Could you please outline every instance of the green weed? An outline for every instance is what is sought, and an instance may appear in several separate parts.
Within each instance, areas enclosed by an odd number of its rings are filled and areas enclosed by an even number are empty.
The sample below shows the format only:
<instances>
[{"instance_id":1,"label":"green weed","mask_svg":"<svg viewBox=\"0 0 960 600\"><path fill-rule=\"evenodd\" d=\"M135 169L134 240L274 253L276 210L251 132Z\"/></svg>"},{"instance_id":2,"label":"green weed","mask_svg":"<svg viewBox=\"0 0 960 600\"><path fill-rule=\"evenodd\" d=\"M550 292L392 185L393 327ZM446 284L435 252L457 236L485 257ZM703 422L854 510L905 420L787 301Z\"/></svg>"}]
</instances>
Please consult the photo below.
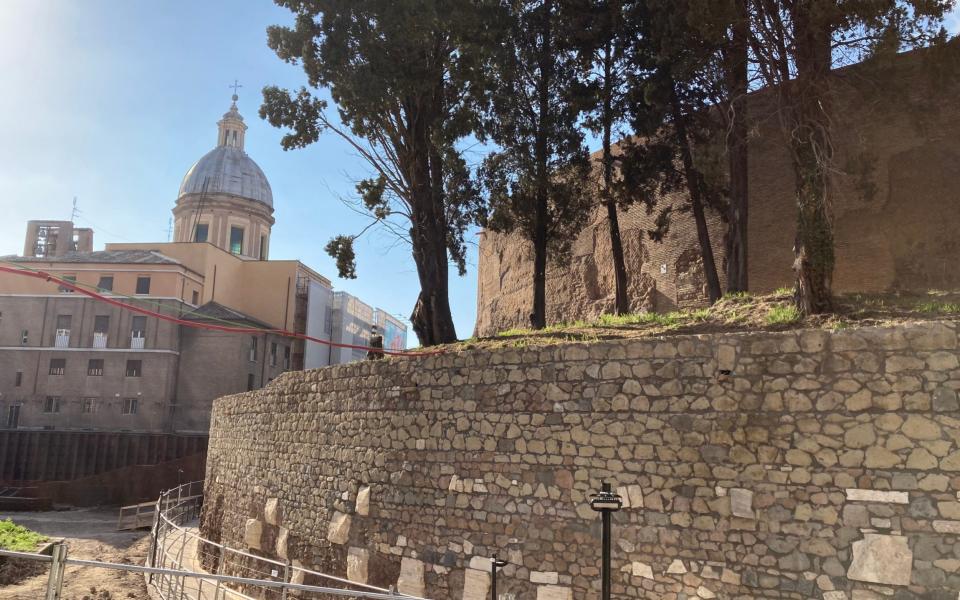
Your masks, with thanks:
<instances>
[{"instance_id":1,"label":"green weed","mask_svg":"<svg viewBox=\"0 0 960 600\"><path fill-rule=\"evenodd\" d=\"M917 304L916 309L920 312L928 314L950 314L960 312L960 303L946 303L934 301Z\"/></svg>"},{"instance_id":2,"label":"green weed","mask_svg":"<svg viewBox=\"0 0 960 600\"><path fill-rule=\"evenodd\" d=\"M771 308L765 318L767 324L774 325L783 325L795 323L800 320L800 314L796 307L791 305L784 305L780 306L775 306Z\"/></svg>"},{"instance_id":3,"label":"green weed","mask_svg":"<svg viewBox=\"0 0 960 600\"><path fill-rule=\"evenodd\" d=\"M35 550L40 543L46 541L47 537L15 524L11 519L0 521L0 549L8 550L18 552L27 552Z\"/></svg>"}]
</instances>

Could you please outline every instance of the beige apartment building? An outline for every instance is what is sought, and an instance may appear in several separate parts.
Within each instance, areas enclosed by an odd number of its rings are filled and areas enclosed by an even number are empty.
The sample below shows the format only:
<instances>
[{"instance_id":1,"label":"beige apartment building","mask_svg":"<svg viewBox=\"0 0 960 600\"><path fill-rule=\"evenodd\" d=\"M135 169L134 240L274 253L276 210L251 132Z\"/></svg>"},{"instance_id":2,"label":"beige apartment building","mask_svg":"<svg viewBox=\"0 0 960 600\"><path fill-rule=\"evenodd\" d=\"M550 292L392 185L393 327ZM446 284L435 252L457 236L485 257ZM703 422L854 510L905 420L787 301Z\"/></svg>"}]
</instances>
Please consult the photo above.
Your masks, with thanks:
<instances>
[{"instance_id":1,"label":"beige apartment building","mask_svg":"<svg viewBox=\"0 0 960 600\"><path fill-rule=\"evenodd\" d=\"M360 358L270 331L290 331L333 342L366 343L371 325L388 321L406 345L406 326L381 310L356 316L343 306L368 306L343 292L334 293L330 280L296 260L268 260L270 232L274 223L272 191L264 174L243 149L246 128L234 102L218 125L217 146L194 165L184 177L174 210L174 242L108 244L103 251L93 251L93 232L63 221L30 221L22 255L1 258L4 264L47 273L103 295L181 320L173 322L122 308L46 280L0 272L0 428L76 430L207 432L210 408L215 397L260 388L286 370L319 367ZM205 325L228 326L259 330L240 334L201 328Z\"/></svg>"}]
</instances>

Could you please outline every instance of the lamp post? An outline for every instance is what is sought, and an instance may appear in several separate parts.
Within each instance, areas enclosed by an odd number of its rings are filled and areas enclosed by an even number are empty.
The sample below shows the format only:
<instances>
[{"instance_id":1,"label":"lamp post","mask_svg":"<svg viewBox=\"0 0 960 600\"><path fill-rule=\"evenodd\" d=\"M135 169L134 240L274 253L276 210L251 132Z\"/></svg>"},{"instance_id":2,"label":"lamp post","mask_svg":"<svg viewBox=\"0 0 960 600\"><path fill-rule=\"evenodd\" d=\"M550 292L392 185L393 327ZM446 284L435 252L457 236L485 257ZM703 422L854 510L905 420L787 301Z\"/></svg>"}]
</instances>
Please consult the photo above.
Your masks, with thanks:
<instances>
[{"instance_id":1,"label":"lamp post","mask_svg":"<svg viewBox=\"0 0 960 600\"><path fill-rule=\"evenodd\" d=\"M504 560L498 559L496 553L491 559L491 600L497 600L497 577L498 569L505 566L509 563Z\"/></svg>"},{"instance_id":2,"label":"lamp post","mask_svg":"<svg viewBox=\"0 0 960 600\"><path fill-rule=\"evenodd\" d=\"M591 496L590 505L593 510L601 513L602 523L602 570L601 575L602 581L601 600L610 600L611 594L611 513L619 511L622 506L622 498L612 492L609 482L602 482L601 492Z\"/></svg>"}]
</instances>

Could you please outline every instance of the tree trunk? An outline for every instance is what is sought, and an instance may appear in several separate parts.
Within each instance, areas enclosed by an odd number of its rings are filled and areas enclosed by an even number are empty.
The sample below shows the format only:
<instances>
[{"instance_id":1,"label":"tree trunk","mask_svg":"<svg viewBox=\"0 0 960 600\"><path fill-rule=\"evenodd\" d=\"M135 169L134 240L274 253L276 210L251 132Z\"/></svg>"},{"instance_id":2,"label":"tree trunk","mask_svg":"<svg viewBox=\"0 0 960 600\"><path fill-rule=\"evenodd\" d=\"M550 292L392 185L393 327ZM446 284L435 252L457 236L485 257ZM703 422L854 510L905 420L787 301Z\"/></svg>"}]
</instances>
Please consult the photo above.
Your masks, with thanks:
<instances>
[{"instance_id":1,"label":"tree trunk","mask_svg":"<svg viewBox=\"0 0 960 600\"><path fill-rule=\"evenodd\" d=\"M712 304L721 298L722 292L705 216L702 194L702 176L696 169L694 165L686 123L686 118L683 112L678 98L674 89L672 93L672 109L674 120L674 127L681 154L685 177L689 191L691 207L695 221L707 287L709 302Z\"/></svg>"},{"instance_id":2,"label":"tree trunk","mask_svg":"<svg viewBox=\"0 0 960 600\"><path fill-rule=\"evenodd\" d=\"M413 255L416 266L421 290L411 318L412 326L421 345L425 347L458 341L449 303L448 286L448 264L446 259L445 236L437 234L437 228L429 222L423 224L419 218L410 231L413 244Z\"/></svg>"},{"instance_id":3,"label":"tree trunk","mask_svg":"<svg viewBox=\"0 0 960 600\"><path fill-rule=\"evenodd\" d=\"M731 292L748 292L748 207L749 203L748 186L748 145L747 110L749 13L748 0L737 0L737 19L732 28L732 42L725 69L728 83L730 118L727 146L730 183L730 204L728 214L727 252L726 256L727 290Z\"/></svg>"},{"instance_id":4,"label":"tree trunk","mask_svg":"<svg viewBox=\"0 0 960 600\"><path fill-rule=\"evenodd\" d=\"M627 290L627 276L621 234L619 226L616 202L613 193L612 123L614 118L612 106L613 85L611 80L612 74L613 49L611 42L607 40L604 57L603 140L603 199L606 206L615 278L615 315L629 314L630 306Z\"/></svg>"},{"instance_id":5,"label":"tree trunk","mask_svg":"<svg viewBox=\"0 0 960 600\"><path fill-rule=\"evenodd\" d=\"M544 18L542 42L539 63L537 131L534 152L536 170L536 188L534 196L535 208L533 233L534 261L533 303L530 324L533 329L543 329L546 325L546 300L545 293L548 237L548 200L549 170L546 139L550 119L549 90L552 83L552 24L553 0L546 0L543 9Z\"/></svg>"},{"instance_id":6,"label":"tree trunk","mask_svg":"<svg viewBox=\"0 0 960 600\"><path fill-rule=\"evenodd\" d=\"M430 139L429 130L423 119L418 119L411 127L413 137L409 155L412 202L411 242L421 290L411 318L412 327L423 347L458 341L449 303L447 246L442 181L442 164Z\"/></svg>"},{"instance_id":7,"label":"tree trunk","mask_svg":"<svg viewBox=\"0 0 960 600\"><path fill-rule=\"evenodd\" d=\"M828 81L831 65L831 28L811 2L798 3L793 13L796 34L795 49L797 79L789 84L793 109L793 129L790 133L791 150L795 172L798 215L794 267L796 277L795 302L801 314L816 314L832 311L832 275L835 261L829 191L829 171L832 158L828 111Z\"/></svg>"}]
</instances>

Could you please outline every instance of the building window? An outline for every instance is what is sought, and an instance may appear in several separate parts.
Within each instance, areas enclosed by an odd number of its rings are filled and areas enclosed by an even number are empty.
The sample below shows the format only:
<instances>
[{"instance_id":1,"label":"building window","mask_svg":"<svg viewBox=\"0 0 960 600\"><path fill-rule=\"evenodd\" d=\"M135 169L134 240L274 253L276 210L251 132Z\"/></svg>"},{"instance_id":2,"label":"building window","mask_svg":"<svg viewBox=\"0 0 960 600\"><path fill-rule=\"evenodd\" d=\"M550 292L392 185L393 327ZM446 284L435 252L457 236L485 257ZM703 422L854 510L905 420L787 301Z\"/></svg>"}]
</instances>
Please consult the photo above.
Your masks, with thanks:
<instances>
[{"instance_id":1,"label":"building window","mask_svg":"<svg viewBox=\"0 0 960 600\"><path fill-rule=\"evenodd\" d=\"M55 347L64 348L69 347L70 339L72 315L58 315L57 318L54 345Z\"/></svg>"},{"instance_id":2,"label":"building window","mask_svg":"<svg viewBox=\"0 0 960 600\"><path fill-rule=\"evenodd\" d=\"M60 278L66 283L76 283L76 275L71 274L69 275L64 275ZM59 285L58 288L59 292L64 293L73 293L74 290L70 287L63 285Z\"/></svg>"},{"instance_id":3,"label":"building window","mask_svg":"<svg viewBox=\"0 0 960 600\"><path fill-rule=\"evenodd\" d=\"M90 359L88 363L88 369L87 376L103 376L104 372L104 359Z\"/></svg>"},{"instance_id":4,"label":"building window","mask_svg":"<svg viewBox=\"0 0 960 600\"><path fill-rule=\"evenodd\" d=\"M141 377L142 373L142 360L128 360L126 364L126 372L125 370L126 377Z\"/></svg>"},{"instance_id":5,"label":"building window","mask_svg":"<svg viewBox=\"0 0 960 600\"><path fill-rule=\"evenodd\" d=\"M46 413L60 413L60 396L48 396L45 398L43 412Z\"/></svg>"},{"instance_id":6,"label":"building window","mask_svg":"<svg viewBox=\"0 0 960 600\"><path fill-rule=\"evenodd\" d=\"M97 286L100 291L106 291L110 292L114 290L113 289L114 280L113 276L101 276Z\"/></svg>"},{"instance_id":7,"label":"building window","mask_svg":"<svg viewBox=\"0 0 960 600\"><path fill-rule=\"evenodd\" d=\"M28 330L25 329L21 331L21 346L26 346L28 343Z\"/></svg>"},{"instance_id":8,"label":"building window","mask_svg":"<svg viewBox=\"0 0 960 600\"><path fill-rule=\"evenodd\" d=\"M232 226L230 230L230 252L234 254L239 255L243 253L243 247L244 229L240 227Z\"/></svg>"},{"instance_id":9,"label":"building window","mask_svg":"<svg viewBox=\"0 0 960 600\"><path fill-rule=\"evenodd\" d=\"M17 404L18 405L10 405L8 408L6 424L6 427L10 429L14 429L18 428L19 424L19 420L20 412L21 405Z\"/></svg>"},{"instance_id":10,"label":"building window","mask_svg":"<svg viewBox=\"0 0 960 600\"><path fill-rule=\"evenodd\" d=\"M254 374L250 373L252 374L248 374L247 385L247 391L252 391L254 388L255 382L255 378Z\"/></svg>"},{"instance_id":11,"label":"building window","mask_svg":"<svg viewBox=\"0 0 960 600\"><path fill-rule=\"evenodd\" d=\"M15 387L22 387L23 372L18 370L15 375Z\"/></svg>"},{"instance_id":12,"label":"building window","mask_svg":"<svg viewBox=\"0 0 960 600\"><path fill-rule=\"evenodd\" d=\"M278 351L278 344L272 341L270 349L270 367L277 367Z\"/></svg>"},{"instance_id":13,"label":"building window","mask_svg":"<svg viewBox=\"0 0 960 600\"><path fill-rule=\"evenodd\" d=\"M137 414L138 410L138 398L123 398L122 414L126 415L130 415Z\"/></svg>"},{"instance_id":14,"label":"building window","mask_svg":"<svg viewBox=\"0 0 960 600\"><path fill-rule=\"evenodd\" d=\"M133 316L131 323L131 349L143 349L145 346L145 340L146 316Z\"/></svg>"},{"instance_id":15,"label":"building window","mask_svg":"<svg viewBox=\"0 0 960 600\"><path fill-rule=\"evenodd\" d=\"M199 292L195 289L192 293L192 304L196 306L199 305Z\"/></svg>"},{"instance_id":16,"label":"building window","mask_svg":"<svg viewBox=\"0 0 960 600\"><path fill-rule=\"evenodd\" d=\"M94 322L94 333L102 333L106 334L108 332L110 319L109 315L96 315Z\"/></svg>"},{"instance_id":17,"label":"building window","mask_svg":"<svg viewBox=\"0 0 960 600\"><path fill-rule=\"evenodd\" d=\"M96 398L86 398L81 398L81 412L85 414L92 414L97 412L98 402Z\"/></svg>"},{"instance_id":18,"label":"building window","mask_svg":"<svg viewBox=\"0 0 960 600\"><path fill-rule=\"evenodd\" d=\"M195 242L207 242L208 238L209 228L209 224L197 224L195 232Z\"/></svg>"},{"instance_id":19,"label":"building window","mask_svg":"<svg viewBox=\"0 0 960 600\"><path fill-rule=\"evenodd\" d=\"M49 367L49 374L52 375L62 376L65 372L65 368L66 360L61 358L51 359Z\"/></svg>"},{"instance_id":20,"label":"building window","mask_svg":"<svg viewBox=\"0 0 960 600\"><path fill-rule=\"evenodd\" d=\"M290 368L291 350L290 346L284 346L284 362L283 366L284 370L289 370Z\"/></svg>"},{"instance_id":21,"label":"building window","mask_svg":"<svg viewBox=\"0 0 960 600\"><path fill-rule=\"evenodd\" d=\"M256 336L251 336L250 340L249 357L249 362L256 362L257 358L258 346L258 340Z\"/></svg>"},{"instance_id":22,"label":"building window","mask_svg":"<svg viewBox=\"0 0 960 600\"><path fill-rule=\"evenodd\" d=\"M260 251L259 256L260 260L266 260L267 256L267 238L264 234L260 238Z\"/></svg>"},{"instance_id":23,"label":"building window","mask_svg":"<svg viewBox=\"0 0 960 600\"><path fill-rule=\"evenodd\" d=\"M135 294L139 295L146 295L150 293L150 289L151 279L149 276L141 276L137 278Z\"/></svg>"}]
</instances>

